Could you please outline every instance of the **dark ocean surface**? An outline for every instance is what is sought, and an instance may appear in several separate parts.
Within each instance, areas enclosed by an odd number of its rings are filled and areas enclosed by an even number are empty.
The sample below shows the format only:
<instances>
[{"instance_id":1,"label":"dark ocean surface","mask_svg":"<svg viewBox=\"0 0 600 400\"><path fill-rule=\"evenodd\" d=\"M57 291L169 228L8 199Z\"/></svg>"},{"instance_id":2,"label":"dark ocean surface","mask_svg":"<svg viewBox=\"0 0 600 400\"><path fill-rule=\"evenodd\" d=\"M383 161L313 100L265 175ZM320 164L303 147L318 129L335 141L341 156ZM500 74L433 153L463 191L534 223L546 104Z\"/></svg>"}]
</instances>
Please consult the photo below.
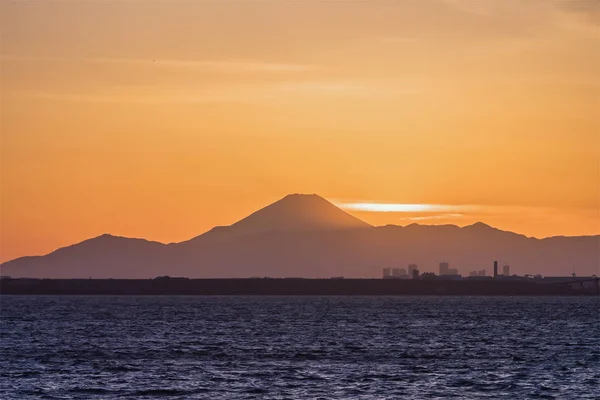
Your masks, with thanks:
<instances>
[{"instance_id":1,"label":"dark ocean surface","mask_svg":"<svg viewBox=\"0 0 600 400\"><path fill-rule=\"evenodd\" d=\"M390 399L403 398L426 399L440 398L481 399L600 399L600 298L540 297L133 297L1 296L0 399L153 399L157 398L204 399Z\"/></svg>"}]
</instances>

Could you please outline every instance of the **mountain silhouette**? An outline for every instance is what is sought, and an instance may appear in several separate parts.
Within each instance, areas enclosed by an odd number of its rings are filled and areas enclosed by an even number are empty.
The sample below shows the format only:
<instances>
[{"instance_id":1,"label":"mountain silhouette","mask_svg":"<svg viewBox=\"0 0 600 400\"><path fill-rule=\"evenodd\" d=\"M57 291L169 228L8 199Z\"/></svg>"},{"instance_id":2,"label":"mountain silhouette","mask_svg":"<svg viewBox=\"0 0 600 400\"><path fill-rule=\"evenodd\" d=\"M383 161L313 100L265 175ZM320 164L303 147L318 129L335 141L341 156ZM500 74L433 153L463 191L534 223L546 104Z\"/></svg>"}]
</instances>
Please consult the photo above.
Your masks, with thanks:
<instances>
[{"instance_id":1,"label":"mountain silhouette","mask_svg":"<svg viewBox=\"0 0 600 400\"><path fill-rule=\"evenodd\" d=\"M45 256L23 257L0 265L1 274L16 277L75 278L149 278L162 275L196 277L251 277L256 276L328 278L332 276L359 277L380 277L382 267L404 267L415 262L422 272L437 272L438 263L444 259L465 276L472 270L486 269L490 275L493 260L509 264L514 274L542 274L547 276L570 275L574 267L579 275L600 274L600 236L558 237L539 239L497 229L483 223L478 223L460 228L454 225L432 226L413 224L404 227L392 225L374 227L350 215L317 195L292 194L229 226L216 227L201 235L181 243L164 244L142 240L104 235L70 246L59 249Z\"/></svg>"},{"instance_id":2,"label":"mountain silhouette","mask_svg":"<svg viewBox=\"0 0 600 400\"><path fill-rule=\"evenodd\" d=\"M230 227L246 233L254 233L272 231L304 231L361 228L371 227L367 223L347 213L323 198L315 194L310 195L300 194L291 194L235 223Z\"/></svg>"},{"instance_id":3,"label":"mountain silhouette","mask_svg":"<svg viewBox=\"0 0 600 400\"><path fill-rule=\"evenodd\" d=\"M235 237L256 234L263 234L271 232L308 232L362 228L371 228L369 224L347 213L323 198L315 194L291 194L251 214L245 218L229 226L222 226L216 227L206 233L185 242L187 246L200 243L212 244Z\"/></svg>"}]
</instances>

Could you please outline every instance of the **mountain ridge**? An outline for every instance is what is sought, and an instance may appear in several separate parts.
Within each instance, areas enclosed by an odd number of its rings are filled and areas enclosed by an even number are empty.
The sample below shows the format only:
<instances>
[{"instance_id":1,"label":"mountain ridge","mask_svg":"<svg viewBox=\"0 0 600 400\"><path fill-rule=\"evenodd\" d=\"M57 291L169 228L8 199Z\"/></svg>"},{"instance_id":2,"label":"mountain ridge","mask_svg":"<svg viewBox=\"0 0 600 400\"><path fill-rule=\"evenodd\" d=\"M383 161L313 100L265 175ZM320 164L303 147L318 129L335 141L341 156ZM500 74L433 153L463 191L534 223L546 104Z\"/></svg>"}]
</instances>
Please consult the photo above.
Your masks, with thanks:
<instances>
[{"instance_id":1,"label":"mountain ridge","mask_svg":"<svg viewBox=\"0 0 600 400\"><path fill-rule=\"evenodd\" d=\"M134 278L173 275L196 277L302 276L307 277L326 277L343 275L349 277L379 277L383 267L405 267L410 263L418 263L424 271L436 271L437 263L443 259L448 260L464 274L473 269L480 269L496 259L513 265L523 273L571 274L574 263L584 273L597 274L600 263L600 235L574 236L530 237L510 231L504 231L481 222L461 227L454 225L429 225L421 224L372 226L340 209L320 196L293 194L262 208L229 226L217 226L187 241L166 244L141 238L130 238L106 233L56 250L43 256L25 256L0 264L1 275L39 277L116 277Z\"/></svg>"},{"instance_id":2,"label":"mountain ridge","mask_svg":"<svg viewBox=\"0 0 600 400\"><path fill-rule=\"evenodd\" d=\"M191 241L202 236L223 228L228 228L232 225L228 226L216 226L205 232L190 239L179 242L163 242L139 237L118 235L109 233L105 233L85 239L79 242L57 248L46 254L30 255L18 257L1 263L0 267L13 261L21 259L43 257L52 254L58 250L71 248L90 241L106 238L105 237L140 241L162 245L166 246L177 245ZM392 228L399 228L403 229L412 228L433 228L450 227L460 229L468 228L478 223L483 224L491 228L499 231L516 235L529 239L540 240L545 240L561 238L599 238L600 234L594 235L559 235L542 237L528 236L524 234L507 230L500 229L481 222L477 222L472 224L462 226L454 224L425 224L413 223L405 225L392 224L380 225L376 225L370 226L375 229Z\"/></svg>"}]
</instances>

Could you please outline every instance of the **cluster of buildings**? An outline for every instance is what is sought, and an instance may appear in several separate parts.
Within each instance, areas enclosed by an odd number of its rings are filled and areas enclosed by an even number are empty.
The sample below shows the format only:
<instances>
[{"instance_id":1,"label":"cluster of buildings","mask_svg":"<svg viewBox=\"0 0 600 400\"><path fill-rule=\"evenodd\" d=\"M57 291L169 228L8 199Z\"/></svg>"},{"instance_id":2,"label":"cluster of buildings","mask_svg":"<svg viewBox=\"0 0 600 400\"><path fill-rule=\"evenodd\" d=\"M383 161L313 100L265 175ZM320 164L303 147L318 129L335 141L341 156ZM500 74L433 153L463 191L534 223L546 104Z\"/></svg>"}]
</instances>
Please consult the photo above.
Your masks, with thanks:
<instances>
[{"instance_id":1,"label":"cluster of buildings","mask_svg":"<svg viewBox=\"0 0 600 400\"><path fill-rule=\"evenodd\" d=\"M383 268L383 279L414 279L419 277L419 272L418 268L416 264L410 264L407 269L405 268Z\"/></svg>"},{"instance_id":2,"label":"cluster of buildings","mask_svg":"<svg viewBox=\"0 0 600 400\"><path fill-rule=\"evenodd\" d=\"M439 262L439 275L432 273L425 273L420 275L418 267L416 264L411 264L406 268L383 268L383 279L411 279L430 278L459 279L463 279L456 268L450 268L450 264L445 261ZM510 277L510 266L505 264L502 268L502 274L498 274L498 262L494 260L493 278L504 277ZM474 278L487 277L487 273L485 269L477 270L469 272L469 278Z\"/></svg>"},{"instance_id":3,"label":"cluster of buildings","mask_svg":"<svg viewBox=\"0 0 600 400\"><path fill-rule=\"evenodd\" d=\"M459 275L458 270L454 268L450 268L449 263L445 261L442 261L439 265L439 276L457 276Z\"/></svg>"},{"instance_id":4,"label":"cluster of buildings","mask_svg":"<svg viewBox=\"0 0 600 400\"><path fill-rule=\"evenodd\" d=\"M500 276L507 277L511 276L510 273L510 266L505 264L502 268L502 274L498 274L498 271L497 262L494 262L494 277ZM484 270L478 270L472 271L469 273L469 277L483 277L487 276L486 270L482 269Z\"/></svg>"},{"instance_id":5,"label":"cluster of buildings","mask_svg":"<svg viewBox=\"0 0 600 400\"><path fill-rule=\"evenodd\" d=\"M479 270L471 271L469 274L470 277L485 277L486 275L487 274L485 269L481 269L483 270Z\"/></svg>"}]
</instances>

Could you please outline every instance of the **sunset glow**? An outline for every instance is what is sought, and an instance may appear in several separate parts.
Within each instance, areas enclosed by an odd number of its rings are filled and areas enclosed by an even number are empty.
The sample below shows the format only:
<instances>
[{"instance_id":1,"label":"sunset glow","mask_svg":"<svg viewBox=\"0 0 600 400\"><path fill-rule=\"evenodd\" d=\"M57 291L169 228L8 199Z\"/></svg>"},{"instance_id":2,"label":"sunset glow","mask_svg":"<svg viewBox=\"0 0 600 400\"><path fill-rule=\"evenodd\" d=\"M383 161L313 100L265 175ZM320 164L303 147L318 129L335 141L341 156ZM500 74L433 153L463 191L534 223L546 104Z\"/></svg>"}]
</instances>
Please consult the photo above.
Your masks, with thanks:
<instances>
[{"instance_id":1,"label":"sunset glow","mask_svg":"<svg viewBox=\"0 0 600 400\"><path fill-rule=\"evenodd\" d=\"M315 193L342 204L345 210L374 225L421 223L466 225L477 221L532 236L599 234L600 230L600 150L599 11L596 2L542 1L281 1L171 1L138 2L0 1L1 38L0 262L21 256L44 254L66 245L105 233L167 242L186 240L219 225L228 225L289 193Z\"/></svg>"},{"instance_id":2,"label":"sunset glow","mask_svg":"<svg viewBox=\"0 0 600 400\"><path fill-rule=\"evenodd\" d=\"M407 213L430 212L447 212L470 211L478 210L477 206L464 205L466 206L454 205L426 204L403 204L381 203L338 203L338 206L344 209L354 211L383 212L398 212Z\"/></svg>"}]
</instances>

